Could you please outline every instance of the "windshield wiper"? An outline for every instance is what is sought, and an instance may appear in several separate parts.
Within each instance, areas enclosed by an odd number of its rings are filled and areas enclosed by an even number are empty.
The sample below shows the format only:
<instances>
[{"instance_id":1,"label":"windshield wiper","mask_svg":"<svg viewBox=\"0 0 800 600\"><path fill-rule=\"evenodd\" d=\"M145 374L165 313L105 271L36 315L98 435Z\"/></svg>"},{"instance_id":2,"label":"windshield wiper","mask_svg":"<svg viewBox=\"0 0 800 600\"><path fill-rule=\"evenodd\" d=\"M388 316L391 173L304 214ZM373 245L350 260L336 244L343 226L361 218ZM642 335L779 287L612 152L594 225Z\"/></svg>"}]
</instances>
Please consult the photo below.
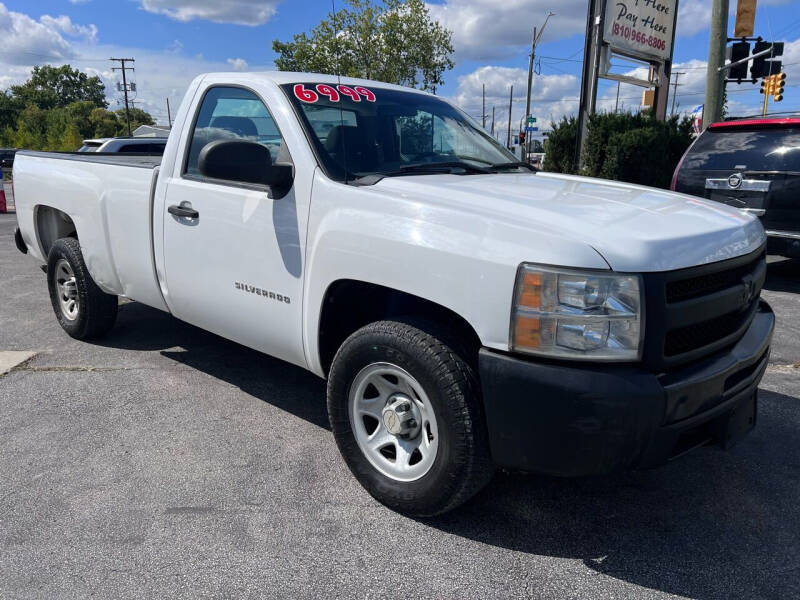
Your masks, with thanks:
<instances>
[{"instance_id":1,"label":"windshield wiper","mask_svg":"<svg viewBox=\"0 0 800 600\"><path fill-rule=\"evenodd\" d=\"M508 162L492 164L490 169L497 171L510 169L515 168L526 168L533 172L538 172L539 169L534 167L528 163L520 161L515 162Z\"/></svg>"},{"instance_id":2,"label":"windshield wiper","mask_svg":"<svg viewBox=\"0 0 800 600\"><path fill-rule=\"evenodd\" d=\"M468 163L464 161L444 161L442 162L422 163L403 166L397 170L383 174L388 176L418 172L422 173L442 171L450 173L456 170L462 170L466 173L490 173L489 169Z\"/></svg>"},{"instance_id":3,"label":"windshield wiper","mask_svg":"<svg viewBox=\"0 0 800 600\"><path fill-rule=\"evenodd\" d=\"M486 168L460 161L442 161L444 162L422 163L402 166L398 169L391 171L367 174L348 181L348 183L358 186L367 186L376 184L385 177L436 174L490 174L493 172Z\"/></svg>"}]
</instances>

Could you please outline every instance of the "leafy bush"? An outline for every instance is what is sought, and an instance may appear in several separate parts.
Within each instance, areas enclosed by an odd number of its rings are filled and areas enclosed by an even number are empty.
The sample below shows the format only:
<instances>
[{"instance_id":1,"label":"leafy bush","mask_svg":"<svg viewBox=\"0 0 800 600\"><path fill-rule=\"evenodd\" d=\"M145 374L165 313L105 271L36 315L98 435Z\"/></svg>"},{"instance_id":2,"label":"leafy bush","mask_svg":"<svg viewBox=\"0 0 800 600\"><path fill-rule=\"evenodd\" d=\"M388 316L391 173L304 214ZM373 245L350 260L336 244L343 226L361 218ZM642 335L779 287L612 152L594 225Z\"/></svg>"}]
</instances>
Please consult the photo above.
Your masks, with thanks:
<instances>
[{"instance_id":1,"label":"leafy bush","mask_svg":"<svg viewBox=\"0 0 800 600\"><path fill-rule=\"evenodd\" d=\"M628 113L617 114L611 113L594 114L589 121L581 174L591 176L665 188L669 186L674 168L691 142L691 122L687 119L680 120L676 117L660 122L650 112L634 114ZM570 152L574 153L575 135L568 136L570 122L564 118L553 130L561 144L557 148L559 156ZM563 163L557 158L551 161L545 160L545 170L567 173L575 173L574 165Z\"/></svg>"},{"instance_id":2,"label":"leafy bush","mask_svg":"<svg viewBox=\"0 0 800 600\"><path fill-rule=\"evenodd\" d=\"M542 168L546 171L575 174L577 171L574 160L577 131L577 121L575 117L563 117L560 123L551 123L551 132L544 145L545 149L545 159Z\"/></svg>"}]
</instances>

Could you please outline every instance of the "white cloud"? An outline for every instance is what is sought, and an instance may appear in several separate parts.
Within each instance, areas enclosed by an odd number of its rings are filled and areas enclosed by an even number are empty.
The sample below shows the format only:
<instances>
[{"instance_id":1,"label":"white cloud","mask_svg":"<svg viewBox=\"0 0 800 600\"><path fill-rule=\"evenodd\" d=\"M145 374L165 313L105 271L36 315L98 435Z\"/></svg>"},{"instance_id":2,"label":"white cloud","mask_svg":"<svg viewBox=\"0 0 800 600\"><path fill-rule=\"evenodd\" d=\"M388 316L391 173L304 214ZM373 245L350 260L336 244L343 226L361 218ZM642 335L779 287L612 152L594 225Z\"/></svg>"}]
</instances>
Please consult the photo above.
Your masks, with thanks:
<instances>
[{"instance_id":1,"label":"white cloud","mask_svg":"<svg viewBox=\"0 0 800 600\"><path fill-rule=\"evenodd\" d=\"M456 0L448 0L443 4L428 4L431 16L453 32L454 48L458 59L495 60L516 55L530 46L533 26L542 24L549 9L553 9L557 14L550 19L542 39L546 42L575 35L585 30L587 5L585 0L561 0L559 4L549 0Z\"/></svg>"},{"instance_id":2,"label":"white cloud","mask_svg":"<svg viewBox=\"0 0 800 600\"><path fill-rule=\"evenodd\" d=\"M78 25L72 22L69 16L63 15L56 17L52 17L49 15L43 15L40 19L40 23L44 26L68 36L85 38L87 41L96 42L98 30L96 26L92 24L85 26Z\"/></svg>"},{"instance_id":3,"label":"white cloud","mask_svg":"<svg viewBox=\"0 0 800 600\"><path fill-rule=\"evenodd\" d=\"M140 0L141 7L148 12L162 14L179 21L186 22L198 19L222 23L229 23L253 26L261 25L268 21L276 12L276 8L280 0Z\"/></svg>"},{"instance_id":4,"label":"white cloud","mask_svg":"<svg viewBox=\"0 0 800 600\"><path fill-rule=\"evenodd\" d=\"M239 58L228 58L227 61L233 71L246 71L249 66L246 60Z\"/></svg>"},{"instance_id":5,"label":"white cloud","mask_svg":"<svg viewBox=\"0 0 800 600\"><path fill-rule=\"evenodd\" d=\"M482 93L482 86L486 85L486 128L490 130L493 111L495 116L495 136L504 142L507 134L510 85L514 85L514 95L512 105L511 129L512 135L518 132L520 120L524 117L527 88L527 69L495 66L485 66L458 78L458 86L454 95L448 98L481 123ZM534 77L532 92L531 113L538 118L538 126L540 130L549 129L550 120L558 120L562 115L574 113L577 109L579 86L579 77L568 74L538 75Z\"/></svg>"},{"instance_id":6,"label":"white cloud","mask_svg":"<svg viewBox=\"0 0 800 600\"><path fill-rule=\"evenodd\" d=\"M22 13L9 11L4 4L0 2L0 37L2 41L3 49L0 58L4 63L14 65L23 65L30 64L38 60L50 58L55 60L71 58L74 54L70 44L62 35L61 26L56 23L54 19L48 17L42 21L37 21Z\"/></svg>"}]
</instances>

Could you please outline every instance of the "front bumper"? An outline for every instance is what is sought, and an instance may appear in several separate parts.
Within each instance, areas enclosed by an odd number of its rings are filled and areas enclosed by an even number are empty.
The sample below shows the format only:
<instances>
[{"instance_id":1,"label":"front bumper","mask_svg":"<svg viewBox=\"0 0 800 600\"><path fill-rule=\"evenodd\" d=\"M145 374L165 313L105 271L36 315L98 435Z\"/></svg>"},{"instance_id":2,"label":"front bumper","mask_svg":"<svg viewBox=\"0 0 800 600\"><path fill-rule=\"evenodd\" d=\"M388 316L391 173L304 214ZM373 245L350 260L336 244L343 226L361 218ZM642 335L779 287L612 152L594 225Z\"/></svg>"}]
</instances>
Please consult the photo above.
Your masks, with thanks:
<instances>
[{"instance_id":1,"label":"front bumper","mask_svg":"<svg viewBox=\"0 0 800 600\"><path fill-rule=\"evenodd\" d=\"M792 258L800 258L800 232L773 230L767 230L766 233L768 237L767 250L769 254L774 254Z\"/></svg>"},{"instance_id":2,"label":"front bumper","mask_svg":"<svg viewBox=\"0 0 800 600\"><path fill-rule=\"evenodd\" d=\"M484 349L480 352L479 367L492 456L497 466L564 476L577 476L606 473L623 469L657 466L697 446L715 442L727 448L754 426L757 388L766 369L775 319L770 306L762 301L747 331L733 347L693 364L662 374L647 372L640 366L586 363L537 362Z\"/></svg>"}]
</instances>

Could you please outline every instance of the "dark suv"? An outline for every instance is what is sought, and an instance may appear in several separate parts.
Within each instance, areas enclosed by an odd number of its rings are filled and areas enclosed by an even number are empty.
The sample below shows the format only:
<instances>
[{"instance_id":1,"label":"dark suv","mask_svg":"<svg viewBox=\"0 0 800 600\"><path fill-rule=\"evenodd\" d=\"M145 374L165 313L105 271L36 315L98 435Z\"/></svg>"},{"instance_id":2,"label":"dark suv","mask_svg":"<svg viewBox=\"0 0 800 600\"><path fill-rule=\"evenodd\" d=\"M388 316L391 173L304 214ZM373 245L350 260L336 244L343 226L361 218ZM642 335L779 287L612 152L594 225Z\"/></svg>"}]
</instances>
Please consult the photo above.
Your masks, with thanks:
<instances>
[{"instance_id":1,"label":"dark suv","mask_svg":"<svg viewBox=\"0 0 800 600\"><path fill-rule=\"evenodd\" d=\"M13 165L16 149L12 148L0 148L0 168L7 169L11 169Z\"/></svg>"},{"instance_id":2,"label":"dark suv","mask_svg":"<svg viewBox=\"0 0 800 600\"><path fill-rule=\"evenodd\" d=\"M800 118L766 118L728 121L712 124L702 133L687 151L677 166L672 182L672 190L718 201L758 216L769 236L768 252L791 257L800 257Z\"/></svg>"}]
</instances>

